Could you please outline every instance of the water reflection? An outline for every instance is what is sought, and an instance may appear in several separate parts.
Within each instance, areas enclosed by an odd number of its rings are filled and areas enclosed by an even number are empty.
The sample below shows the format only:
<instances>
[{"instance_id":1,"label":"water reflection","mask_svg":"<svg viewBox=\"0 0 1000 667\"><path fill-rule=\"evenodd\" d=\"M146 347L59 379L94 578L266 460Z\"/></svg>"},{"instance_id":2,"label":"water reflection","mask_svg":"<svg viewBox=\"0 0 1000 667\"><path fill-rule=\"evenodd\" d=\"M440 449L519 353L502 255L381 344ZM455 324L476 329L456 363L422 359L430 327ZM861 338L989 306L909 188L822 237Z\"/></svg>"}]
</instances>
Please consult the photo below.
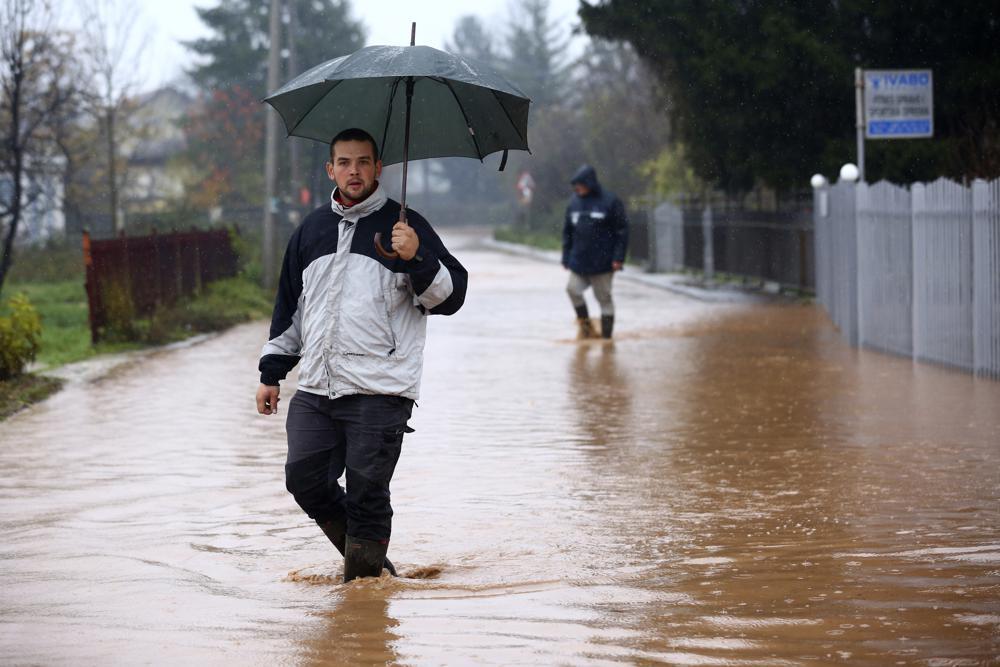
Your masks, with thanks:
<instances>
[{"instance_id":1,"label":"water reflection","mask_svg":"<svg viewBox=\"0 0 1000 667\"><path fill-rule=\"evenodd\" d=\"M315 632L302 640L299 647L300 664L334 667L353 667L357 665L396 664L398 659L395 644L399 637L395 630L400 624L390 613L390 591L385 589L381 582L367 581L351 586L337 586L339 596L331 599L329 608L315 612L315 616L322 621L313 628Z\"/></svg>"},{"instance_id":2,"label":"water reflection","mask_svg":"<svg viewBox=\"0 0 1000 667\"><path fill-rule=\"evenodd\" d=\"M631 432L627 425L634 419L631 411L632 395L624 368L617 365L617 347L613 341L584 341L577 344L572 358L567 386L567 399L578 418L581 432L586 436L586 448L608 451L629 440Z\"/></svg>"}]
</instances>

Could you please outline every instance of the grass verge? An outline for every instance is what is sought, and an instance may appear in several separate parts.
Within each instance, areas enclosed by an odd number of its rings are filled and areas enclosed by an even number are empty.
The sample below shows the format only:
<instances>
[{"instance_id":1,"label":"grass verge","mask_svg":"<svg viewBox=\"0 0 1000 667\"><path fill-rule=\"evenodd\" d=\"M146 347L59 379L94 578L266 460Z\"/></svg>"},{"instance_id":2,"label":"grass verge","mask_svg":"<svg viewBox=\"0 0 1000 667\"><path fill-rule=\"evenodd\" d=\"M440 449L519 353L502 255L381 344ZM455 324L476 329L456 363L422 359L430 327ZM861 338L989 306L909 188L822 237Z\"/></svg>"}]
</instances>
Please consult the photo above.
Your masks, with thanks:
<instances>
[{"instance_id":1,"label":"grass verge","mask_svg":"<svg viewBox=\"0 0 1000 667\"><path fill-rule=\"evenodd\" d=\"M11 415L32 404L43 400L59 389L64 382L60 379L30 374L26 374L4 381L0 381L0 421L4 420Z\"/></svg>"},{"instance_id":2,"label":"grass verge","mask_svg":"<svg viewBox=\"0 0 1000 667\"><path fill-rule=\"evenodd\" d=\"M545 250L562 250L562 240L561 235L554 231L540 230L530 230L512 227L499 227L495 229L494 236L495 240L527 245Z\"/></svg>"},{"instance_id":3,"label":"grass verge","mask_svg":"<svg viewBox=\"0 0 1000 667\"><path fill-rule=\"evenodd\" d=\"M270 317L273 300L272 295L244 276L217 281L207 286L200 294L159 310L150 317L131 322L132 340L110 338L93 346L91 342L86 293L81 280L62 280L50 282L18 282L4 287L5 295L25 293L42 318L41 348L36 358L36 371L42 371L103 354L134 350L177 341L202 333L222 330L239 323ZM60 380L30 373L0 383L0 421L29 404L42 400L62 386Z\"/></svg>"}]
</instances>

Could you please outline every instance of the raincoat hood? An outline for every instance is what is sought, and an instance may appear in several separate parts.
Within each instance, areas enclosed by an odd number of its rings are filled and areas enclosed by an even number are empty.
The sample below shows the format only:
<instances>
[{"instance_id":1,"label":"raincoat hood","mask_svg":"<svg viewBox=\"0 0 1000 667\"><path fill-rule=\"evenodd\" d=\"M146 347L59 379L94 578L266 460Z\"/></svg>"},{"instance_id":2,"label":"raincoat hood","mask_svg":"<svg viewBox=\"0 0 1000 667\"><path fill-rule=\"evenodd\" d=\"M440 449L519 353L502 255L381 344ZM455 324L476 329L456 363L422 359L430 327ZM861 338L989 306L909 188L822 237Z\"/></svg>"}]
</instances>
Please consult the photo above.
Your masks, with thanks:
<instances>
[{"instance_id":1,"label":"raincoat hood","mask_svg":"<svg viewBox=\"0 0 1000 667\"><path fill-rule=\"evenodd\" d=\"M580 167L570 182L572 185L581 184L588 188L591 192L590 195L599 195L601 192L601 187L596 174L596 170L591 166L586 164Z\"/></svg>"}]
</instances>

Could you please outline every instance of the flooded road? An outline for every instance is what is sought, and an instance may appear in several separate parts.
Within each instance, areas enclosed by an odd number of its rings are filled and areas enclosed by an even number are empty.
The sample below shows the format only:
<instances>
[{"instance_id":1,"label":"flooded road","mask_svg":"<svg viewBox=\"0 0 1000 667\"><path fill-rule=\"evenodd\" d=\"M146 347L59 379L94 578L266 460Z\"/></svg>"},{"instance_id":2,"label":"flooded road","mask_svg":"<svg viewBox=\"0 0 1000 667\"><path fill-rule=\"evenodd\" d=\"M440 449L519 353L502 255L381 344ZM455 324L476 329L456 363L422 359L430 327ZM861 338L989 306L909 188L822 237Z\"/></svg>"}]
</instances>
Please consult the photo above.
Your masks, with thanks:
<instances>
[{"instance_id":1,"label":"flooded road","mask_svg":"<svg viewBox=\"0 0 1000 667\"><path fill-rule=\"evenodd\" d=\"M456 317L431 320L422 393L393 483L394 523L390 556L405 577L340 584L332 548L284 490L284 409L295 385L285 383L280 419L255 414L256 357L268 327L248 324L189 348L156 353L91 384L77 384L0 426L0 664L570 665L637 664L717 665L983 665L1000 663L1000 384L847 347L815 306L710 305L620 279L616 285L619 336L613 345L575 343L562 268L473 247L469 238L449 242L470 271L469 301Z\"/></svg>"}]
</instances>

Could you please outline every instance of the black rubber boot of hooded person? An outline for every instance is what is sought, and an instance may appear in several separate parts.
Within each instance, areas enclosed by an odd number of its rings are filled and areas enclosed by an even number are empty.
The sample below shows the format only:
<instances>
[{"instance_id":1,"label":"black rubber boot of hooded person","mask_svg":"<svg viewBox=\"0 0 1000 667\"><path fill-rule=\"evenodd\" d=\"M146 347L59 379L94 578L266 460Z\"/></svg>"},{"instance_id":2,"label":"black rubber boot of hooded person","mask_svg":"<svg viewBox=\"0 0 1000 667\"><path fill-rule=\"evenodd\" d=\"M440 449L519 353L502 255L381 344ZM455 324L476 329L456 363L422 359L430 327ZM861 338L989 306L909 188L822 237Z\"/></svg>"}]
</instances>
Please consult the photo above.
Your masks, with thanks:
<instances>
[{"instance_id":1,"label":"black rubber boot of hooded person","mask_svg":"<svg viewBox=\"0 0 1000 667\"><path fill-rule=\"evenodd\" d=\"M612 336L614 321L614 315L603 315L601 318L601 334L603 338L610 339Z\"/></svg>"},{"instance_id":2,"label":"black rubber boot of hooded person","mask_svg":"<svg viewBox=\"0 0 1000 667\"><path fill-rule=\"evenodd\" d=\"M346 526L346 522L343 518L338 520L331 520L319 525L324 533L342 556L345 556ZM395 568L389 559L385 557L383 566L393 576L398 576Z\"/></svg>"},{"instance_id":3,"label":"black rubber boot of hooded person","mask_svg":"<svg viewBox=\"0 0 1000 667\"><path fill-rule=\"evenodd\" d=\"M591 322L586 304L575 308L578 326L578 334L579 338L583 339L595 337L595 333Z\"/></svg>"},{"instance_id":4,"label":"black rubber boot of hooded person","mask_svg":"<svg viewBox=\"0 0 1000 667\"><path fill-rule=\"evenodd\" d=\"M344 579L345 583L361 577L379 577L382 571L388 546L388 541L383 542L357 538L347 535L346 539L345 552Z\"/></svg>"}]
</instances>

